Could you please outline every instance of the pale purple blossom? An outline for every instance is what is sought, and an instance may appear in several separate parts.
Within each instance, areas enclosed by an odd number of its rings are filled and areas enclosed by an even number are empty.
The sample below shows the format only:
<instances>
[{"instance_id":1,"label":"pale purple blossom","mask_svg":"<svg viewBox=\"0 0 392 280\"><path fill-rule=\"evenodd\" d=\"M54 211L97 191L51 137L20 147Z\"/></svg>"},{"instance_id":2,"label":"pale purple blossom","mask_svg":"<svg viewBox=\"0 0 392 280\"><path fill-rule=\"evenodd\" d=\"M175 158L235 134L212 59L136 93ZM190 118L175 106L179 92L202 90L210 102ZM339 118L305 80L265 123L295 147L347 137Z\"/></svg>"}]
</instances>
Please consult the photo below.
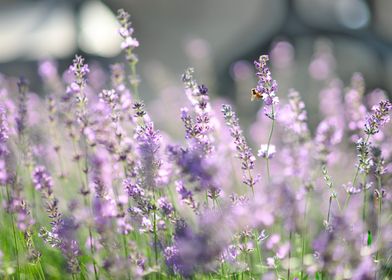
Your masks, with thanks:
<instances>
[{"instance_id":1,"label":"pale purple blossom","mask_svg":"<svg viewBox=\"0 0 392 280\"><path fill-rule=\"evenodd\" d=\"M387 101L380 101L380 103L372 108L372 112L371 114L367 116L365 124L365 133L369 135L373 135L379 132L379 129L383 126L390 121L390 111L392 111L392 106L391 102Z\"/></svg>"},{"instance_id":2,"label":"pale purple blossom","mask_svg":"<svg viewBox=\"0 0 392 280\"><path fill-rule=\"evenodd\" d=\"M277 89L277 82L272 79L271 73L269 67L267 66L267 62L269 59L269 55L261 55L258 61L254 61L254 64L257 70L256 76L258 77L258 82L256 88L257 91L261 93L264 102L266 106L275 105L279 103L279 99L276 95Z\"/></svg>"},{"instance_id":3,"label":"pale purple blossom","mask_svg":"<svg viewBox=\"0 0 392 280\"><path fill-rule=\"evenodd\" d=\"M237 153L237 157L241 160L241 167L243 171L243 182L250 187L253 188L256 183L257 183L257 179L252 176L251 172L254 168L255 162L256 159L247 143L240 126L239 121L235 113L232 109L230 105L223 105L221 110L225 119L226 123L230 129L230 133L233 138Z\"/></svg>"}]
</instances>

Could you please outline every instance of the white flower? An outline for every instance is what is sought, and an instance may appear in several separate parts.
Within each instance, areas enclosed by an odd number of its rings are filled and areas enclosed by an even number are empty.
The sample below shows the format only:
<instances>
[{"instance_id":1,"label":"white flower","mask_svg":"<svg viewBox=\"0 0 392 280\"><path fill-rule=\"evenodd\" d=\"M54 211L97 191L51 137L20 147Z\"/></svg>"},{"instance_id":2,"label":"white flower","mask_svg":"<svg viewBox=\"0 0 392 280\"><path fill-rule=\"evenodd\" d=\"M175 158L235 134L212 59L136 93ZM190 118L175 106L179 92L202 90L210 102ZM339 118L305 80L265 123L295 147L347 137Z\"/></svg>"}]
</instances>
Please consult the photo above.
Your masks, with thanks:
<instances>
[{"instance_id":1,"label":"white flower","mask_svg":"<svg viewBox=\"0 0 392 280\"><path fill-rule=\"evenodd\" d=\"M139 46L139 43L137 39L131 37L127 37L124 41L124 42L121 43L121 48L124 49L130 48L134 48Z\"/></svg>"},{"instance_id":2,"label":"white flower","mask_svg":"<svg viewBox=\"0 0 392 280\"><path fill-rule=\"evenodd\" d=\"M262 144L260 147L260 149L258 151L258 155L259 157L271 159L274 155L276 152L276 147L273 145Z\"/></svg>"}]
</instances>

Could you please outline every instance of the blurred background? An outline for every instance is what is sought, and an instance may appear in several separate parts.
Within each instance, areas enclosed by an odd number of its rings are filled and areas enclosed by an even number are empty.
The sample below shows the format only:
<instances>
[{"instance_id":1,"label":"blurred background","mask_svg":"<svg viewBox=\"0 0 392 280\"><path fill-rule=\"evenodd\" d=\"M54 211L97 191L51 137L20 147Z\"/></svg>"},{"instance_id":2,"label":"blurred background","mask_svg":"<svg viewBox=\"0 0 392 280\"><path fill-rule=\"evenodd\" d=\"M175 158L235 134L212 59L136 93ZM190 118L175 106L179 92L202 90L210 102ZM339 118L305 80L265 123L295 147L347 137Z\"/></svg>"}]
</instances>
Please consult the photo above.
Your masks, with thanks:
<instances>
[{"instance_id":1,"label":"blurred background","mask_svg":"<svg viewBox=\"0 0 392 280\"><path fill-rule=\"evenodd\" d=\"M119 47L120 43L115 15L120 7L130 12L136 36L140 42L140 47L135 50L140 59L138 69L142 82L143 99L152 100L165 91L181 87L180 76L186 67L193 66L200 81L208 86L212 95L231 98L245 113L249 106L256 109L259 105L249 105L249 90L255 82L252 61L264 53L270 53L272 58L272 71L279 84L279 95L285 96L289 88L296 87L310 104L318 102L320 89L337 75L346 86L354 72L360 72L364 75L368 89L380 88L390 92L392 87L392 0L386 0L212 0L138 0L85 1L75 0L0 0L0 72L6 75L18 76L23 75L30 79L33 90L39 93L41 89L37 70L38 62L48 57L57 60L61 71L66 70L76 52L85 56L90 64L99 65L106 71L108 65L122 60Z\"/></svg>"}]
</instances>

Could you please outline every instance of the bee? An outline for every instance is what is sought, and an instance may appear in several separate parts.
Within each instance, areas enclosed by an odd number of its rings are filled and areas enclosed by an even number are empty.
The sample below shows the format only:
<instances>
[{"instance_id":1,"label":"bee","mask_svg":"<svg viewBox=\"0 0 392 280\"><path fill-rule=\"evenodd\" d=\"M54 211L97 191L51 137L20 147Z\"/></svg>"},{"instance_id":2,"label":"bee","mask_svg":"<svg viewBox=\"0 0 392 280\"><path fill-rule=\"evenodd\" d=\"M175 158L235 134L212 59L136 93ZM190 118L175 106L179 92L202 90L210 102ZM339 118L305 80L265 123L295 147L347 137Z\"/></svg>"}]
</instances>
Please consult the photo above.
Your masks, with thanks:
<instances>
[{"instance_id":1,"label":"bee","mask_svg":"<svg viewBox=\"0 0 392 280\"><path fill-rule=\"evenodd\" d=\"M251 91L251 101L254 101L256 99L262 99L262 97L263 97L261 92L259 92L256 88L252 88Z\"/></svg>"}]
</instances>

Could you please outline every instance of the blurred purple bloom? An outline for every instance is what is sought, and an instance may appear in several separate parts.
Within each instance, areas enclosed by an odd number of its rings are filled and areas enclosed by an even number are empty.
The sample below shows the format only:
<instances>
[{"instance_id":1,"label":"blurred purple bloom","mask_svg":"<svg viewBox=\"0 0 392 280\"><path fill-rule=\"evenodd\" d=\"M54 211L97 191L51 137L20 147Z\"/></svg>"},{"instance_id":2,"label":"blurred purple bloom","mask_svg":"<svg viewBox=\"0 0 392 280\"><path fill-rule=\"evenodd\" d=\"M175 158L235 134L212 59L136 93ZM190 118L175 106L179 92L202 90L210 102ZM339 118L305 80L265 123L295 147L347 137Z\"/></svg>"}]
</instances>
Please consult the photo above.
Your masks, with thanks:
<instances>
[{"instance_id":1,"label":"blurred purple bloom","mask_svg":"<svg viewBox=\"0 0 392 280\"><path fill-rule=\"evenodd\" d=\"M38 72L42 79L47 80L49 80L58 75L57 64L55 61L51 60L44 60L39 63Z\"/></svg>"},{"instance_id":2,"label":"blurred purple bloom","mask_svg":"<svg viewBox=\"0 0 392 280\"><path fill-rule=\"evenodd\" d=\"M216 187L213 176L212 171L207 161L203 159L199 152L195 150L186 149L179 146L175 146L169 145L167 149L168 154L170 159L177 164L180 169L182 174L189 176L189 180L192 182L199 182L199 189L207 189Z\"/></svg>"},{"instance_id":3,"label":"blurred purple bloom","mask_svg":"<svg viewBox=\"0 0 392 280\"><path fill-rule=\"evenodd\" d=\"M15 119L18 133L20 135L24 133L26 127L27 117L27 94L29 89L29 85L28 81L24 77L20 77L17 84L18 86L19 94L18 109L18 113Z\"/></svg>"},{"instance_id":4,"label":"blurred purple bloom","mask_svg":"<svg viewBox=\"0 0 392 280\"><path fill-rule=\"evenodd\" d=\"M327 162L335 155L332 153L334 147L341 142L343 136L343 132L341 129L339 120L335 118L330 118L322 121L318 126L316 130L315 140L316 146L318 152L319 158L323 162Z\"/></svg>"},{"instance_id":5,"label":"blurred purple bloom","mask_svg":"<svg viewBox=\"0 0 392 280\"><path fill-rule=\"evenodd\" d=\"M145 189L152 189L158 187L160 176L159 170L162 166L162 162L159 156L159 150L161 143L161 137L159 131L155 130L152 121L143 125L137 127L136 134L137 147L139 159L139 163L137 168L141 178L141 183Z\"/></svg>"},{"instance_id":6,"label":"blurred purple bloom","mask_svg":"<svg viewBox=\"0 0 392 280\"><path fill-rule=\"evenodd\" d=\"M296 91L291 88L288 95L289 103L282 109L278 120L283 123L286 128L297 138L302 142L306 140L309 136L309 131L307 123L307 113L305 108L305 104L302 100L300 94Z\"/></svg>"},{"instance_id":7,"label":"blurred purple bloom","mask_svg":"<svg viewBox=\"0 0 392 280\"><path fill-rule=\"evenodd\" d=\"M157 202L158 207L162 210L163 214L167 216L170 216L174 210L173 206L168 200L166 197L162 197L158 199Z\"/></svg>"},{"instance_id":8,"label":"blurred purple bloom","mask_svg":"<svg viewBox=\"0 0 392 280\"><path fill-rule=\"evenodd\" d=\"M137 200L138 199L144 196L144 190L139 186L136 184L132 183L132 180L128 178L123 181L123 187L127 192L129 196Z\"/></svg>"},{"instance_id":9,"label":"blurred purple bloom","mask_svg":"<svg viewBox=\"0 0 392 280\"><path fill-rule=\"evenodd\" d=\"M34 186L36 190L42 190L49 194L49 196L52 192L53 186L53 182L51 177L46 170L47 169L43 166L37 166L34 171L32 175Z\"/></svg>"},{"instance_id":10,"label":"blurred purple bloom","mask_svg":"<svg viewBox=\"0 0 392 280\"><path fill-rule=\"evenodd\" d=\"M9 137L9 130L7 118L6 111L4 107L2 106L0 106L0 145L2 145L7 142L7 141Z\"/></svg>"}]
</instances>

